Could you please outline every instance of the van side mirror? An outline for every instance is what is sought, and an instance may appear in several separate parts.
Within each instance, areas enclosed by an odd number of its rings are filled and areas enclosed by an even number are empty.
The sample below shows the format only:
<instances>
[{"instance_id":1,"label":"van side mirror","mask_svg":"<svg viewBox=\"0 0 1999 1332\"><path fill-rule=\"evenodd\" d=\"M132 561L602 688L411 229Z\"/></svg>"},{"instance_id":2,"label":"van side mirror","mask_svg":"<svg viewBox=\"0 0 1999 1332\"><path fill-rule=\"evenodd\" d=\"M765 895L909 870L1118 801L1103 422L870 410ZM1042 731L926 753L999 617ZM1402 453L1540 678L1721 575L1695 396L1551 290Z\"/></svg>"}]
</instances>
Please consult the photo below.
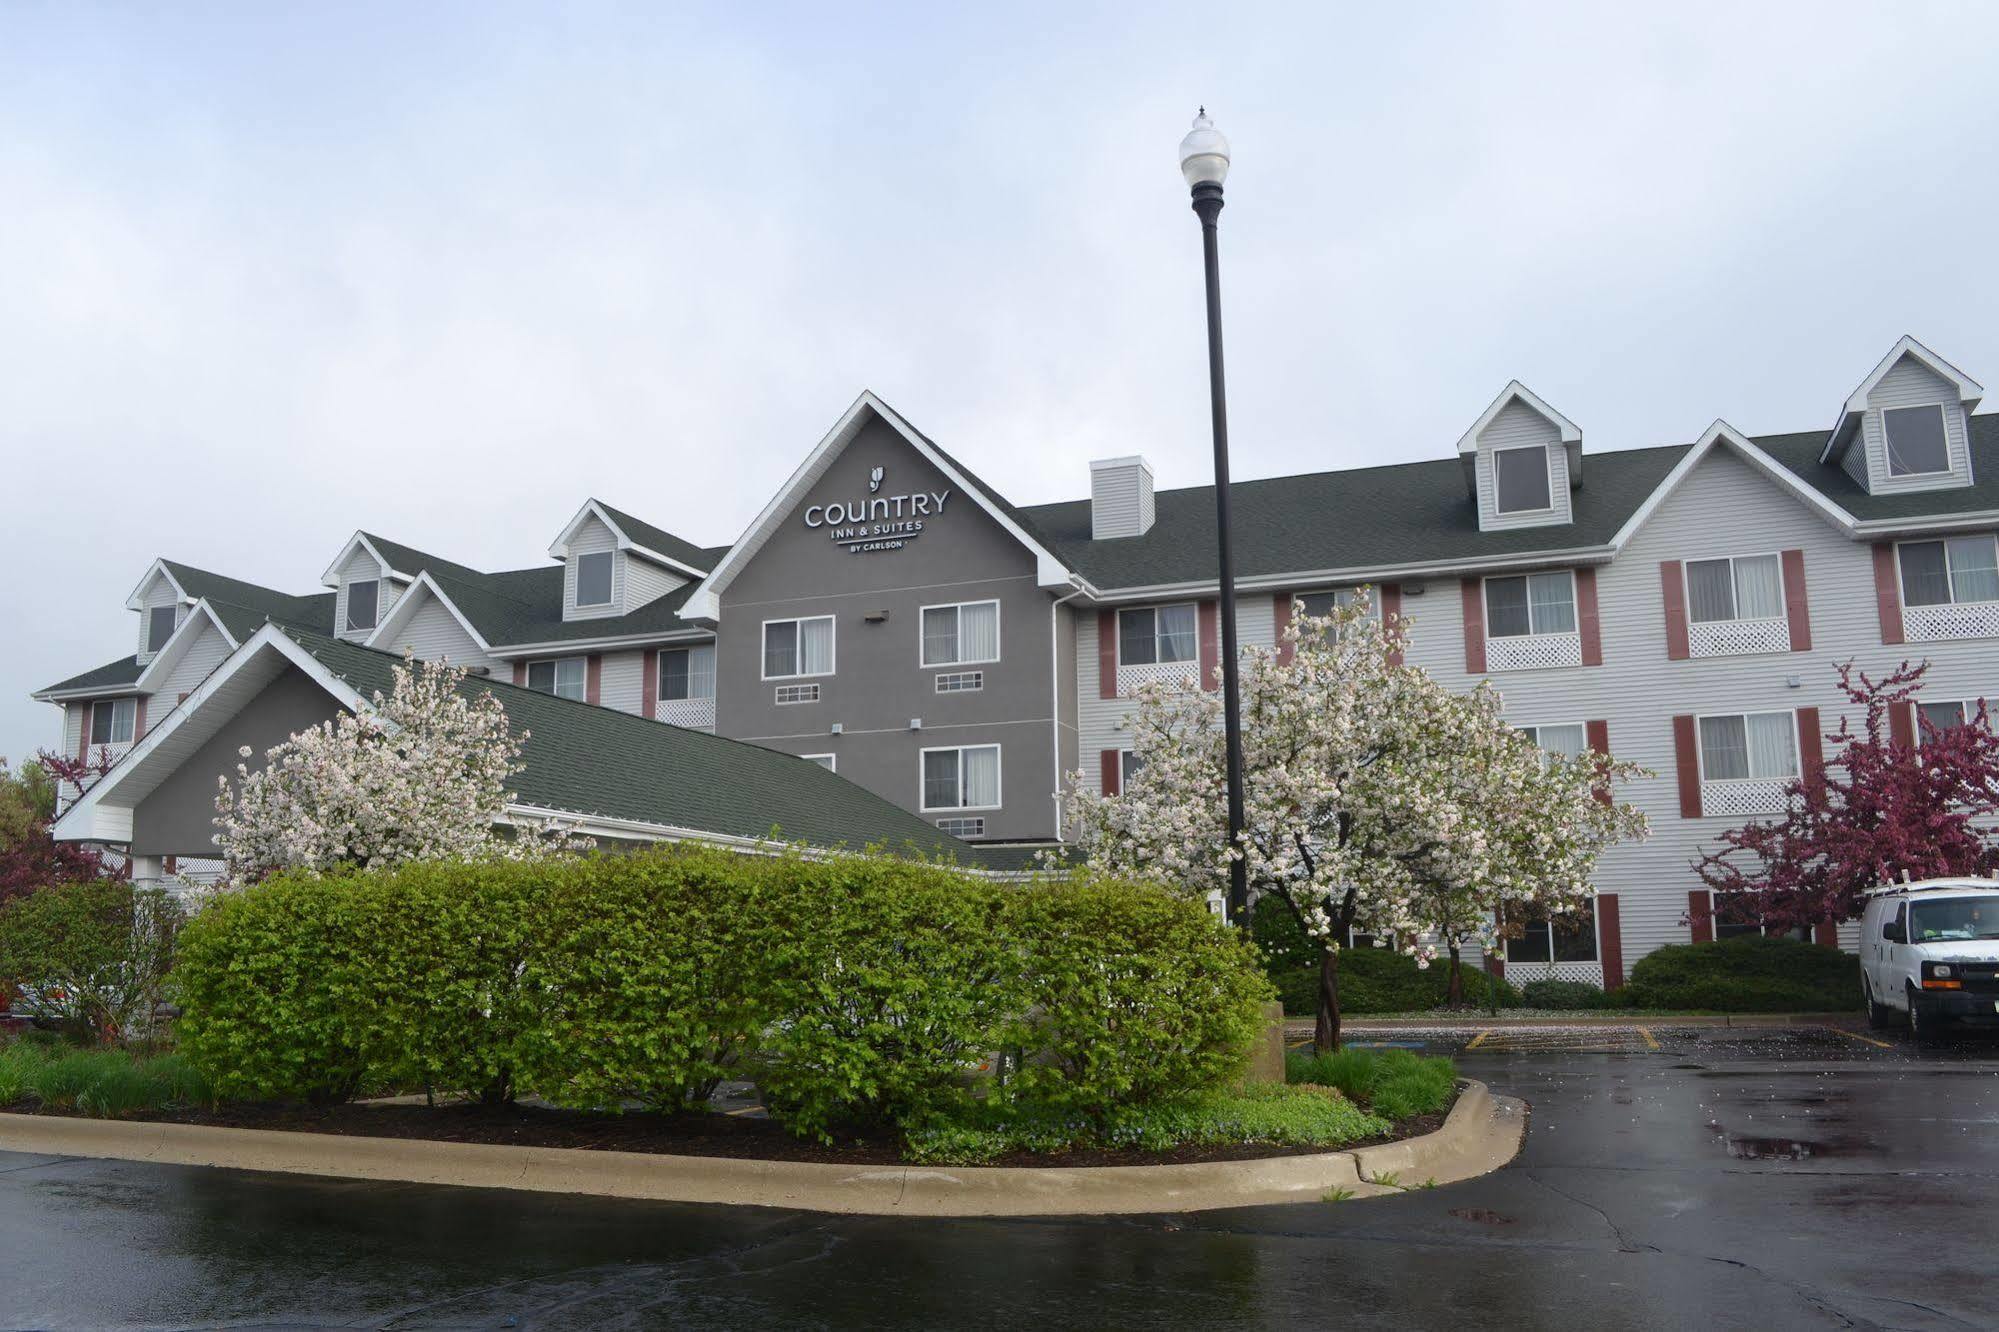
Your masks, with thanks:
<instances>
[{"instance_id":1,"label":"van side mirror","mask_svg":"<svg viewBox=\"0 0 1999 1332\"><path fill-rule=\"evenodd\" d=\"M1897 943L1907 943L1906 928L1899 922L1890 920L1882 926L1882 938L1888 942Z\"/></svg>"}]
</instances>

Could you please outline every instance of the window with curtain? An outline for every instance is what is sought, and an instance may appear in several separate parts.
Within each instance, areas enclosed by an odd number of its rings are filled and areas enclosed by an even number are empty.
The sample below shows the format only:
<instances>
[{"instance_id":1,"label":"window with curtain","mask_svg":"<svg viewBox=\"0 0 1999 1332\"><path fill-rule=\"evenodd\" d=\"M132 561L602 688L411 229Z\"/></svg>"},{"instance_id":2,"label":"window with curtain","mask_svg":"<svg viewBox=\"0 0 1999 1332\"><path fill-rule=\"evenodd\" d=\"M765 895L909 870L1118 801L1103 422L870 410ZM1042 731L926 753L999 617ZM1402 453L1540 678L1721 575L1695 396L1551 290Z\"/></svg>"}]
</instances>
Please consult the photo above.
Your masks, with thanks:
<instances>
[{"instance_id":1,"label":"window with curtain","mask_svg":"<svg viewBox=\"0 0 1999 1332\"><path fill-rule=\"evenodd\" d=\"M1144 759L1133 750L1122 750L1119 756L1120 782L1121 786L1128 785L1132 779L1144 766Z\"/></svg>"},{"instance_id":2,"label":"window with curtain","mask_svg":"<svg viewBox=\"0 0 1999 1332\"><path fill-rule=\"evenodd\" d=\"M834 619L830 616L805 619L770 621L764 623L763 674L765 679L832 674L834 669Z\"/></svg>"},{"instance_id":3,"label":"window with curtain","mask_svg":"<svg viewBox=\"0 0 1999 1332\"><path fill-rule=\"evenodd\" d=\"M1000 745L986 745L924 751L921 755L923 810L997 808L1000 803Z\"/></svg>"},{"instance_id":4,"label":"window with curtain","mask_svg":"<svg viewBox=\"0 0 1999 1332\"><path fill-rule=\"evenodd\" d=\"M1699 724L1703 780L1783 780L1798 776L1795 719L1790 711L1701 717Z\"/></svg>"},{"instance_id":5,"label":"window with curtain","mask_svg":"<svg viewBox=\"0 0 1999 1332\"><path fill-rule=\"evenodd\" d=\"M1906 476L1944 473L1950 470L1945 425L1944 408L1940 405L1886 409L1882 414L1890 476Z\"/></svg>"},{"instance_id":6,"label":"window with curtain","mask_svg":"<svg viewBox=\"0 0 1999 1332\"><path fill-rule=\"evenodd\" d=\"M1494 454L1496 507L1500 514L1545 511L1551 507L1548 449L1542 446L1496 450Z\"/></svg>"},{"instance_id":7,"label":"window with curtain","mask_svg":"<svg viewBox=\"0 0 1999 1332\"><path fill-rule=\"evenodd\" d=\"M1198 657L1198 616L1195 604L1186 603L1162 607L1125 610L1119 612L1120 665L1138 665L1197 661Z\"/></svg>"},{"instance_id":8,"label":"window with curtain","mask_svg":"<svg viewBox=\"0 0 1999 1332\"><path fill-rule=\"evenodd\" d=\"M1781 561L1778 555L1761 555L1686 562L1685 569L1689 616L1694 623L1740 620L1776 619L1784 616Z\"/></svg>"},{"instance_id":9,"label":"window with curtain","mask_svg":"<svg viewBox=\"0 0 1999 1332\"><path fill-rule=\"evenodd\" d=\"M148 613L147 630L147 652L158 652L171 637L177 625L178 608L173 604L151 607Z\"/></svg>"},{"instance_id":10,"label":"window with curtain","mask_svg":"<svg viewBox=\"0 0 1999 1332\"><path fill-rule=\"evenodd\" d=\"M591 552L578 556L576 578L576 601L578 606L599 606L611 604L612 599L613 577L613 552Z\"/></svg>"},{"instance_id":11,"label":"window with curtain","mask_svg":"<svg viewBox=\"0 0 1999 1332\"><path fill-rule=\"evenodd\" d=\"M530 662L528 670L528 687L537 691L580 701L586 699L586 667L584 658L573 657L561 659Z\"/></svg>"},{"instance_id":12,"label":"window with curtain","mask_svg":"<svg viewBox=\"0 0 1999 1332\"><path fill-rule=\"evenodd\" d=\"M1487 636L1496 637L1572 632L1577 629L1573 575L1565 571L1490 578L1485 581Z\"/></svg>"},{"instance_id":13,"label":"window with curtain","mask_svg":"<svg viewBox=\"0 0 1999 1332\"><path fill-rule=\"evenodd\" d=\"M134 738L136 715L136 699L128 697L111 700L100 700L92 706L90 743L97 746L130 743Z\"/></svg>"},{"instance_id":14,"label":"window with curtain","mask_svg":"<svg viewBox=\"0 0 1999 1332\"><path fill-rule=\"evenodd\" d=\"M660 654L659 697L663 702L713 698L715 681L715 648L711 643L687 648L665 650Z\"/></svg>"},{"instance_id":15,"label":"window with curtain","mask_svg":"<svg viewBox=\"0 0 1999 1332\"><path fill-rule=\"evenodd\" d=\"M379 579L351 581L348 586L345 627L349 632L373 629L377 624L379 604Z\"/></svg>"},{"instance_id":16,"label":"window with curtain","mask_svg":"<svg viewBox=\"0 0 1999 1332\"><path fill-rule=\"evenodd\" d=\"M1898 550L1904 605L1921 606L1999 601L1999 545L1991 534L1983 534L1932 541L1902 543Z\"/></svg>"},{"instance_id":17,"label":"window with curtain","mask_svg":"<svg viewBox=\"0 0 1999 1332\"><path fill-rule=\"evenodd\" d=\"M921 663L924 667L999 661L999 602L992 601L924 608L922 615Z\"/></svg>"},{"instance_id":18,"label":"window with curtain","mask_svg":"<svg viewBox=\"0 0 1999 1332\"><path fill-rule=\"evenodd\" d=\"M1522 727L1522 731L1538 746L1549 753L1571 756L1581 755L1588 749L1586 727L1580 723Z\"/></svg>"},{"instance_id":19,"label":"window with curtain","mask_svg":"<svg viewBox=\"0 0 1999 1332\"><path fill-rule=\"evenodd\" d=\"M1968 711L1963 703L1955 701L1939 702L1923 702L1918 704L1920 716L1926 725L1918 728L1920 738L1924 731L1942 732L1964 725Z\"/></svg>"}]
</instances>

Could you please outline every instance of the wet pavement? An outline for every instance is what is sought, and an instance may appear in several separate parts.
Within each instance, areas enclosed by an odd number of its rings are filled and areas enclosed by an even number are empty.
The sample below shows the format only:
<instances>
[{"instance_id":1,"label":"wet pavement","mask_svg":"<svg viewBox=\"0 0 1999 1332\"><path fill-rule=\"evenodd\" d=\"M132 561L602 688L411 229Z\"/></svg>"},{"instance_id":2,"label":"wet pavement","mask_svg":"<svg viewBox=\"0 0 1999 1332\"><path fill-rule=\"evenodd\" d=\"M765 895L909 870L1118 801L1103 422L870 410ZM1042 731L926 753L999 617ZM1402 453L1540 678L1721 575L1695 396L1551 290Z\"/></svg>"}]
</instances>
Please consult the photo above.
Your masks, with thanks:
<instances>
[{"instance_id":1,"label":"wet pavement","mask_svg":"<svg viewBox=\"0 0 1999 1332\"><path fill-rule=\"evenodd\" d=\"M1462 1069L1532 1103L1528 1141L1515 1164L1485 1178L1385 1199L1114 1220L901 1221L336 1181L0 1153L0 1327L932 1327L1279 1326L1567 1328L1999 1327L1999 1042L1989 1038L1922 1052L1865 1030L1665 1028L1526 1032L1355 1033L1358 1039L1457 1048Z\"/></svg>"}]
</instances>

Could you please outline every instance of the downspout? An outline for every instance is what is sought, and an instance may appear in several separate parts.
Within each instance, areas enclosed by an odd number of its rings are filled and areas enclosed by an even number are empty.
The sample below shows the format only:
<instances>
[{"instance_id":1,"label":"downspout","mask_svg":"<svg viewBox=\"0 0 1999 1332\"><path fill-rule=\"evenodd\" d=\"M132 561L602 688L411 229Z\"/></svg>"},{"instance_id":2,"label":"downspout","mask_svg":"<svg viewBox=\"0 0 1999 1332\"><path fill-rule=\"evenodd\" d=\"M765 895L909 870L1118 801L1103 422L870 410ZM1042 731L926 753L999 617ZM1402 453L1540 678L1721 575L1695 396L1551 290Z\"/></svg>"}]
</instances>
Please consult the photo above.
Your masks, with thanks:
<instances>
[{"instance_id":1,"label":"downspout","mask_svg":"<svg viewBox=\"0 0 1999 1332\"><path fill-rule=\"evenodd\" d=\"M1068 580L1072 588L1071 592L1051 601L1051 757L1055 780L1053 789L1055 841L1062 841L1064 837L1062 793L1063 774L1060 749L1060 705L1061 665L1059 647L1059 607L1085 593L1079 577L1071 573Z\"/></svg>"}]
</instances>

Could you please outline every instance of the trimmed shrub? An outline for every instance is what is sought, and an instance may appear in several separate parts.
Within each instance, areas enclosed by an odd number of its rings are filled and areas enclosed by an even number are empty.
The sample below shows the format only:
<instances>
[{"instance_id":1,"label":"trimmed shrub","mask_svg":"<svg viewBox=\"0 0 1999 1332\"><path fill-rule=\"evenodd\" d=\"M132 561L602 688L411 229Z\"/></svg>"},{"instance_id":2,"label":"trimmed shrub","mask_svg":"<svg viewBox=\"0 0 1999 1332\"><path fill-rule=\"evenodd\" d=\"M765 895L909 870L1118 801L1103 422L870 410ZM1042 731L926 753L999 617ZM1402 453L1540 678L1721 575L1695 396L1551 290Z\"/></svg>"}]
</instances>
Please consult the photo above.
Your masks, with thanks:
<instances>
[{"instance_id":1,"label":"trimmed shrub","mask_svg":"<svg viewBox=\"0 0 1999 1332\"><path fill-rule=\"evenodd\" d=\"M0 906L0 973L20 988L15 1006L77 1041L86 1042L150 1035L185 914L175 898L161 890L108 879L50 884Z\"/></svg>"},{"instance_id":2,"label":"trimmed shrub","mask_svg":"<svg viewBox=\"0 0 1999 1332\"><path fill-rule=\"evenodd\" d=\"M1629 1006L1624 991L1608 991L1586 982L1547 978L1525 981L1520 988L1522 1005L1531 1009L1564 1010L1598 1010Z\"/></svg>"},{"instance_id":3,"label":"trimmed shrub","mask_svg":"<svg viewBox=\"0 0 1999 1332\"><path fill-rule=\"evenodd\" d=\"M1454 1065L1448 1058L1418 1056L1406 1049L1346 1049L1323 1055L1294 1051L1286 1057L1287 1082L1333 1087L1387 1119L1396 1120L1442 1110L1455 1095L1456 1077Z\"/></svg>"},{"instance_id":4,"label":"trimmed shrub","mask_svg":"<svg viewBox=\"0 0 1999 1332\"><path fill-rule=\"evenodd\" d=\"M1710 942L1661 948L1637 960L1625 989L1632 1004L1642 1008L1693 1009L1729 1012L1850 1011L1860 1006L1859 959L1839 950L1790 939L1751 934Z\"/></svg>"},{"instance_id":5,"label":"trimmed shrub","mask_svg":"<svg viewBox=\"0 0 1999 1332\"><path fill-rule=\"evenodd\" d=\"M1015 941L1026 962L1026 988L1036 1006L1012 1032L1006 1044L1038 1052L1014 1075L1008 1090L1017 1099L1102 1114L1121 1106L1218 1088L1239 1077L1261 1022L1261 1004L1273 996L1253 947L1198 903L1137 884L1082 879L1033 885L1014 902Z\"/></svg>"},{"instance_id":6,"label":"trimmed shrub","mask_svg":"<svg viewBox=\"0 0 1999 1332\"><path fill-rule=\"evenodd\" d=\"M1389 948L1353 948L1340 951L1339 990L1343 1016L1431 1010L1445 1004L1448 991L1448 963L1442 959L1420 969L1414 958ZM1317 1012L1317 962L1307 968L1288 968L1271 976L1287 1013L1304 1017ZM1468 964L1461 971L1466 1005L1509 1007L1517 1005L1519 994L1509 982Z\"/></svg>"}]
</instances>

